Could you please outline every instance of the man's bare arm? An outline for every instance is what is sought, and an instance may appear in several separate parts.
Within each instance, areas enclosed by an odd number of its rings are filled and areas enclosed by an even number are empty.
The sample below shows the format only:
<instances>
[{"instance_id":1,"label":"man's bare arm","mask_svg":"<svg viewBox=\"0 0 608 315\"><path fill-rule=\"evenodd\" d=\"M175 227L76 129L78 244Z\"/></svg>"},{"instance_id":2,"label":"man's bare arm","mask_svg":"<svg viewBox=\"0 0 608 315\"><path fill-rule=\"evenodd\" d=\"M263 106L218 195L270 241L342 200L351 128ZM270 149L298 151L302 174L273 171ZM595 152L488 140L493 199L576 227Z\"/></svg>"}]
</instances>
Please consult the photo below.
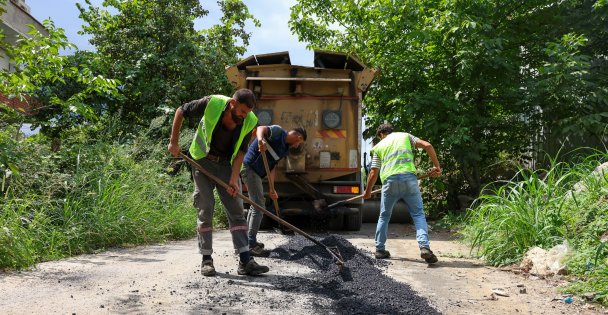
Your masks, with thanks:
<instances>
[{"instance_id":1,"label":"man's bare arm","mask_svg":"<svg viewBox=\"0 0 608 315\"><path fill-rule=\"evenodd\" d=\"M170 138L170 141L168 146L168 150L174 157L178 157L180 152L179 141L180 130L181 128L184 117L181 107L178 107L175 112Z\"/></svg>"},{"instance_id":2,"label":"man's bare arm","mask_svg":"<svg viewBox=\"0 0 608 315\"><path fill-rule=\"evenodd\" d=\"M371 193L374 185L377 179L379 173L379 169L377 168L373 168L370 171L369 175L368 173L367 185L364 194L364 199L368 199L371 197Z\"/></svg>"},{"instance_id":3,"label":"man's bare arm","mask_svg":"<svg viewBox=\"0 0 608 315\"><path fill-rule=\"evenodd\" d=\"M434 166L434 168L427 174L432 177L437 177L441 175L441 169L436 153L432 144L426 141L420 139L416 142L415 147L418 148L422 148L426 151Z\"/></svg>"}]
</instances>

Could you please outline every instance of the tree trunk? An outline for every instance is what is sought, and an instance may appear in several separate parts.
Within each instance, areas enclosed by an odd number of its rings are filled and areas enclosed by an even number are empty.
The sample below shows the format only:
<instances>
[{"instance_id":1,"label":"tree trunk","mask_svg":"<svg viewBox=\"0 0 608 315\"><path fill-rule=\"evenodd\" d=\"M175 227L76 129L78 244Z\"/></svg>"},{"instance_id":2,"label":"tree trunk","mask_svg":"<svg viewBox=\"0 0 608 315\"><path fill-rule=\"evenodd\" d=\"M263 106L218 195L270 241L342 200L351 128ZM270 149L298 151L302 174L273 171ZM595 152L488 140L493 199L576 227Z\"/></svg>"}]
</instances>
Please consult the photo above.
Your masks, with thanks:
<instances>
[{"instance_id":1,"label":"tree trunk","mask_svg":"<svg viewBox=\"0 0 608 315\"><path fill-rule=\"evenodd\" d=\"M59 138L53 138L51 142L51 148L52 152L58 152L60 150L61 144L61 139Z\"/></svg>"}]
</instances>

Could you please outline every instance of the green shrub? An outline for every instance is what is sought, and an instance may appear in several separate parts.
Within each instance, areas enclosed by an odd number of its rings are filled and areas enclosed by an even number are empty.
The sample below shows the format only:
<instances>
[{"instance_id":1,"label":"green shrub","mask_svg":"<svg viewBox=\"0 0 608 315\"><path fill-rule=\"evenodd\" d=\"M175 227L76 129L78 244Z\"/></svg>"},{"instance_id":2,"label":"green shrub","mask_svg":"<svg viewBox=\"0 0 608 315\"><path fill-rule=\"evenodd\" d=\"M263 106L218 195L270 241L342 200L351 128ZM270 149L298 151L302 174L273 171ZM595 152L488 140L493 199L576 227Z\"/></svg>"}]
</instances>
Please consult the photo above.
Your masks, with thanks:
<instances>
[{"instance_id":1,"label":"green shrub","mask_svg":"<svg viewBox=\"0 0 608 315\"><path fill-rule=\"evenodd\" d=\"M457 229L457 230L462 228L463 223L465 219L465 214L456 212L448 212L444 214L443 213L440 219L433 223L433 229L442 229L446 230Z\"/></svg>"},{"instance_id":2,"label":"green shrub","mask_svg":"<svg viewBox=\"0 0 608 315\"><path fill-rule=\"evenodd\" d=\"M566 263L574 282L564 290L574 293L593 292L596 300L608 304L608 251L605 246L608 235L608 171L601 174L592 174L593 170L601 163L608 161L608 153L598 152L581 160L568 163L554 163L548 171L531 172L522 170L518 173L519 180L514 180L503 183L490 194L481 195L468 212L465 227L461 232L474 251L492 265L503 265L519 262L529 248L536 246L547 249L566 240L573 250Z\"/></svg>"},{"instance_id":3,"label":"green shrub","mask_svg":"<svg viewBox=\"0 0 608 315\"><path fill-rule=\"evenodd\" d=\"M172 177L165 173L164 165L167 161L165 143L149 143L148 154L135 158L133 154L134 146L98 141L79 143L64 143L62 150L56 153L50 152L44 144L45 139L30 139L21 143L19 148L25 157L18 165L20 175L12 179L10 186L0 200L0 267L25 268L36 262L69 256L115 246L161 242L168 239L181 239L195 236L196 215L191 200L192 183L186 171Z\"/></svg>"},{"instance_id":4,"label":"green shrub","mask_svg":"<svg viewBox=\"0 0 608 315\"><path fill-rule=\"evenodd\" d=\"M535 246L547 248L562 242L566 237L570 219L562 214L567 188L560 184L568 181L571 175L559 165L548 171L547 176L543 181L536 172L519 171L519 175L523 177L522 181L512 181L494 190L492 195L481 195L476 202L477 206L472 210L468 212L467 224L462 233L471 244L490 264L501 265L513 263L520 260L528 248Z\"/></svg>"}]
</instances>

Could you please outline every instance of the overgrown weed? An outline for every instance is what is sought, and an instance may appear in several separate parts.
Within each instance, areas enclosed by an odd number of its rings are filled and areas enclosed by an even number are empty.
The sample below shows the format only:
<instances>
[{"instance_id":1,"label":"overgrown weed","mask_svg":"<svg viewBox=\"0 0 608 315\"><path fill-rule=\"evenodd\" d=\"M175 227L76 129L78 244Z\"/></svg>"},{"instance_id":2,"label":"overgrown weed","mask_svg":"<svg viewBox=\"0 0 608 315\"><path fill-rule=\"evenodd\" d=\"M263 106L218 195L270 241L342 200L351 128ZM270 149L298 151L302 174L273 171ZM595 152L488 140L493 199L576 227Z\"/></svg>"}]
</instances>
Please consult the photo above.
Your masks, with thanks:
<instances>
[{"instance_id":1,"label":"overgrown weed","mask_svg":"<svg viewBox=\"0 0 608 315\"><path fill-rule=\"evenodd\" d=\"M558 163L554 158L548 170L530 171L522 169L513 180L493 185L498 187L479 197L468 212L465 226L461 233L470 245L474 253L492 265L501 266L519 262L528 249L535 246L547 249L566 241L573 250L566 263L574 283L564 290L573 293L594 292L595 300L604 304L608 304L608 250L605 250L608 236L608 172L596 174L592 173L595 168L608 160L608 152L597 152L580 160L569 163Z\"/></svg>"},{"instance_id":2,"label":"overgrown weed","mask_svg":"<svg viewBox=\"0 0 608 315\"><path fill-rule=\"evenodd\" d=\"M0 198L0 268L27 268L37 262L65 257L115 246L155 243L171 239L183 239L195 236L196 214L191 199L192 185L188 172L181 172L174 176L168 175L163 167L168 161L165 144L147 139L143 141L148 147L145 154L134 155L135 145L95 140L77 143L65 142L60 152L50 152L41 136L20 143L18 149L24 158L17 163L20 175L10 177L10 183Z\"/></svg>"}]
</instances>

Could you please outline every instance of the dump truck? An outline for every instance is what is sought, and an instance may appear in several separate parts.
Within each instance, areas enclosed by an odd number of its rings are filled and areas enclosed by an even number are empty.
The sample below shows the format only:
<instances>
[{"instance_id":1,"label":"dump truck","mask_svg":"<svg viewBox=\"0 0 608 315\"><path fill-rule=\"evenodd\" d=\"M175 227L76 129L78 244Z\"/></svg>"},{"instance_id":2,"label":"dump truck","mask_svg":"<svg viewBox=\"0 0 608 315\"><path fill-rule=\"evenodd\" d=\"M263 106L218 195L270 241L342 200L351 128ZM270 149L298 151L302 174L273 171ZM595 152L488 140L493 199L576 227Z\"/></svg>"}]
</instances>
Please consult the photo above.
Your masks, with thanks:
<instances>
[{"instance_id":1,"label":"dump truck","mask_svg":"<svg viewBox=\"0 0 608 315\"><path fill-rule=\"evenodd\" d=\"M305 128L308 136L306 142L296 150L290 150L289 156L277 165L275 187L279 197L280 216L289 220L289 216L310 216L326 210L330 212L327 221L329 229L360 230L363 217L363 199L356 200L336 209L319 209L313 202L322 200L325 205L362 194L364 186L362 171L362 103L364 95L374 78L376 71L367 67L353 56L337 52L314 51L314 67L292 65L288 52L253 55L242 60L235 65L226 68L227 77L235 88L247 88L253 91L257 98L257 105L254 111L258 118L258 125L279 125L287 130L298 127ZM274 209L269 203L266 209Z\"/></svg>"}]
</instances>

